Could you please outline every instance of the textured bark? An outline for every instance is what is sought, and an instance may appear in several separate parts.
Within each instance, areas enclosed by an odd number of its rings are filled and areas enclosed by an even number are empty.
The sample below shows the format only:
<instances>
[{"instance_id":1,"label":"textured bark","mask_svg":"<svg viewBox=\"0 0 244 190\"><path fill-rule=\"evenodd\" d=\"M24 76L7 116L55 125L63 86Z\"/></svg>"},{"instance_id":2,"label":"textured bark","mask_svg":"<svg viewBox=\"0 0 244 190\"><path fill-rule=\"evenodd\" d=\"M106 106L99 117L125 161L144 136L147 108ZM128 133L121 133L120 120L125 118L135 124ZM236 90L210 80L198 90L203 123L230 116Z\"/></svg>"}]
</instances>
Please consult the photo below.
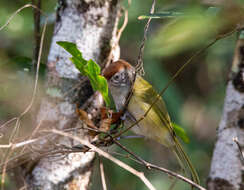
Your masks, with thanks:
<instances>
[{"instance_id":1,"label":"textured bark","mask_svg":"<svg viewBox=\"0 0 244 190\"><path fill-rule=\"evenodd\" d=\"M41 122L41 129L47 129L56 128L60 130L77 127L84 125L79 121L75 112L76 104L83 105L86 101L93 93L89 83L80 76L78 71L69 60L70 55L57 45L55 41L64 41L75 42L86 59L93 59L102 66L106 60L112 46L116 39L116 35L119 11L119 2L116 0L59 0L59 6L57 10L57 18L47 64L48 68L46 86L46 96L42 101L39 113L37 119L37 123ZM33 167L29 168L26 179L28 184L28 189L43 189L47 190L56 189L88 189L92 168L92 164L95 156L93 152L85 153L72 153L58 157L47 157L43 158ZM48 149L52 150L56 146L62 144L70 147L74 142L67 138L55 136L51 136L42 140L42 142L35 145L39 150ZM86 104L94 107L85 107L90 113L103 103L101 99L95 99L92 104ZM89 139L85 131L77 131L76 135L78 135L83 138ZM117 59L119 55L114 54L113 58ZM73 87L80 83L77 88Z\"/></svg>"},{"instance_id":2,"label":"textured bark","mask_svg":"<svg viewBox=\"0 0 244 190\"><path fill-rule=\"evenodd\" d=\"M207 185L209 190L237 190L242 189L242 168L243 166L241 160L242 155L241 154L236 143L233 140L236 136L243 147L244 143L244 88L244 39L239 39L236 47L232 67L231 79L228 83L226 91L226 95L223 113L219 126L217 136L217 140L214 151L212 160L210 173Z\"/></svg>"}]
</instances>

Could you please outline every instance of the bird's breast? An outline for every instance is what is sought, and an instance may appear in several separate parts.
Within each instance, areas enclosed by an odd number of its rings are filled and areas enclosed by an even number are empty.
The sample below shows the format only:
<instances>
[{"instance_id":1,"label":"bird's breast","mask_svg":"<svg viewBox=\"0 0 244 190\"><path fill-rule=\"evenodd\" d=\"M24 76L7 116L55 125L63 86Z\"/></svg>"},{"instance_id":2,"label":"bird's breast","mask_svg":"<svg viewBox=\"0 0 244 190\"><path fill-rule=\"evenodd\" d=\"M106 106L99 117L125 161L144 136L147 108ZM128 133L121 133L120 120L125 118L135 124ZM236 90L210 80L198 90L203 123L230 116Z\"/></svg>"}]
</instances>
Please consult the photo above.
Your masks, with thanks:
<instances>
[{"instance_id":1,"label":"bird's breast","mask_svg":"<svg viewBox=\"0 0 244 190\"><path fill-rule=\"evenodd\" d=\"M152 139L166 146L172 146L173 142L172 137L167 128L162 122L158 115L153 108L148 112L148 113L144 119L140 121L137 125L132 128L132 131L139 135L142 135L150 139ZM130 100L129 104L127 108L128 111L134 119L134 122L130 119L126 121L125 120L125 125L130 125L136 121L142 118L147 110L149 109L151 105L146 103L140 98L133 95Z\"/></svg>"}]
</instances>

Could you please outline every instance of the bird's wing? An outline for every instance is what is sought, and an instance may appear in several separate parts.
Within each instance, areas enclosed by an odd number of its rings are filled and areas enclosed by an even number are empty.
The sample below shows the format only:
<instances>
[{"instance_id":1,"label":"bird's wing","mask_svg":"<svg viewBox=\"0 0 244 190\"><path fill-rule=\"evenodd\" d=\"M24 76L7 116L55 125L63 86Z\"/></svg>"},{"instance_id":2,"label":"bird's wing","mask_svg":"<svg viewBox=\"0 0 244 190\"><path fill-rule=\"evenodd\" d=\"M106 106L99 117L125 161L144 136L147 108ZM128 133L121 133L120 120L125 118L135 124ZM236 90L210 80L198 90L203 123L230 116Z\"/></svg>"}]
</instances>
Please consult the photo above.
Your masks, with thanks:
<instances>
[{"instance_id":1,"label":"bird's wing","mask_svg":"<svg viewBox=\"0 0 244 190\"><path fill-rule=\"evenodd\" d=\"M137 84L133 85L137 87L134 90L135 95L140 97L145 104L151 105L154 103L154 104L151 109L155 112L158 113L153 117L159 117L160 121L162 122L161 126L163 127L167 127L169 131L171 131L173 135L173 129L169 115L167 111L167 109L163 100L148 82L141 77L139 76L137 76L137 78L135 82ZM156 99L157 98L158 98L157 102L153 103ZM156 120L159 118L151 118Z\"/></svg>"}]
</instances>

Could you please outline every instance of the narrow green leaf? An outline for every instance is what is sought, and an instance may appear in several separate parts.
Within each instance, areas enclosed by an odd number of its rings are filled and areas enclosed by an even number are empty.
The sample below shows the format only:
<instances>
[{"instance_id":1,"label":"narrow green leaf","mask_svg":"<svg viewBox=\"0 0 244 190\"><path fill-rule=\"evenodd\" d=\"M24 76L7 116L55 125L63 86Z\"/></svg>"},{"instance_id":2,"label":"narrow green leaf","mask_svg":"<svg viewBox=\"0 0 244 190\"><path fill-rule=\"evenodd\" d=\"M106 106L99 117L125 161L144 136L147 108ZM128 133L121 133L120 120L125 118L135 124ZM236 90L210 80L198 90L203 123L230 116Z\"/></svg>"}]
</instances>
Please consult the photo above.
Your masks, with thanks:
<instances>
[{"instance_id":1,"label":"narrow green leaf","mask_svg":"<svg viewBox=\"0 0 244 190\"><path fill-rule=\"evenodd\" d=\"M100 68L94 61L90 60L89 60L87 64L84 66L84 70L86 77L87 75L90 80L92 86L95 91L97 90L101 91L99 89L99 83L97 79L99 74L100 74Z\"/></svg>"},{"instance_id":2,"label":"narrow green leaf","mask_svg":"<svg viewBox=\"0 0 244 190\"><path fill-rule=\"evenodd\" d=\"M103 96L107 106L110 106L111 104L110 98L108 92L108 86L107 81L104 77L100 75L100 77L99 75L97 79L98 81L98 86L99 90Z\"/></svg>"},{"instance_id":3,"label":"narrow green leaf","mask_svg":"<svg viewBox=\"0 0 244 190\"><path fill-rule=\"evenodd\" d=\"M84 66L85 66L78 58L72 57L70 59L72 62L81 73L82 75L86 75L84 70Z\"/></svg>"},{"instance_id":4,"label":"narrow green leaf","mask_svg":"<svg viewBox=\"0 0 244 190\"><path fill-rule=\"evenodd\" d=\"M183 17L181 16L188 17L192 17L197 15L192 15L188 13L179 12L175 11L162 11L164 12L160 12L152 14L142 15L138 17L139 20L152 18L153 19L159 19L174 18ZM220 8L218 7L209 7L205 12L206 16L211 15L217 15L217 14L220 10Z\"/></svg>"},{"instance_id":5,"label":"narrow green leaf","mask_svg":"<svg viewBox=\"0 0 244 190\"><path fill-rule=\"evenodd\" d=\"M175 123L172 123L174 131L178 137L179 136L183 141L183 142L188 143L190 142L189 138L186 133L184 129Z\"/></svg>"},{"instance_id":6,"label":"narrow green leaf","mask_svg":"<svg viewBox=\"0 0 244 190\"><path fill-rule=\"evenodd\" d=\"M89 75L94 76L99 75L101 70L100 68L93 60L89 60L85 66L84 67L84 71L87 73L89 73Z\"/></svg>"},{"instance_id":7,"label":"narrow green leaf","mask_svg":"<svg viewBox=\"0 0 244 190\"><path fill-rule=\"evenodd\" d=\"M74 57L78 59L81 63L85 65L88 62L84 59L83 59L82 53L79 50L76 45L76 44L70 42L64 41L57 41L59 42L55 42L62 47Z\"/></svg>"},{"instance_id":8,"label":"narrow green leaf","mask_svg":"<svg viewBox=\"0 0 244 190\"><path fill-rule=\"evenodd\" d=\"M162 19L171 18L175 18L180 16L184 16L184 13L180 12L170 11L163 11L165 12L156 13L152 14L142 15L138 17L139 20L152 18L153 19Z\"/></svg>"}]
</instances>

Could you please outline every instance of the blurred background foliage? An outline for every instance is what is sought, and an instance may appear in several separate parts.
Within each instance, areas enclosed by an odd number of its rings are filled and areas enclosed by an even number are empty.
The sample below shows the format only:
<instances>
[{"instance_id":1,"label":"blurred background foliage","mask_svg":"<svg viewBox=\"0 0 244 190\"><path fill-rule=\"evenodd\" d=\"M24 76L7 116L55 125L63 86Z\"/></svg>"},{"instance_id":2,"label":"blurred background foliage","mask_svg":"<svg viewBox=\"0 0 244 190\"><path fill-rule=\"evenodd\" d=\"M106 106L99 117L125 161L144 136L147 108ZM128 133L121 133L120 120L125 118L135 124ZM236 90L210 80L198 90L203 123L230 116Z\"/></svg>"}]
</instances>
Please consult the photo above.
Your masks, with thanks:
<instances>
[{"instance_id":1,"label":"blurred background foliage","mask_svg":"<svg viewBox=\"0 0 244 190\"><path fill-rule=\"evenodd\" d=\"M172 120L186 130L190 139L190 143L184 146L199 174L203 186L205 186L209 171L212 153L216 136L216 132L222 111L226 85L235 46L236 33L224 39L221 39L192 62L169 88L163 96L166 102ZM232 3L213 11L209 9L210 5L207 0L157 0L155 12L168 11L177 11L182 12L187 16L174 19L153 19L150 26L144 56L145 78L160 92L173 75L191 56L216 38L231 31L238 24L243 23L243 1L231 1ZM33 48L33 21L32 10L29 8L24 10L15 17L6 28L0 31L0 124L22 112L30 100L33 84L30 74ZM120 41L122 58L135 65L137 58L140 44L143 37L144 27L147 20L138 20L138 16L148 14L151 7L151 1L131 0L131 6L124 0L123 5L129 10L129 21ZM149 140L137 139L125 139L120 141L144 159L153 163L179 172L179 167L175 158L167 149ZM105 173L109 189L121 190L126 189L147 189L139 179L109 161L102 159L105 164ZM127 154L115 146L108 149L110 153L136 168L143 171L157 189L169 189L175 180L160 172L147 170L142 166L136 164L131 160L117 154ZM2 26L14 11L27 3L32 3L26 0L2 0L0 4L0 26ZM54 19L50 19L43 49L41 77L44 78L44 66L46 62L54 26ZM42 1L42 8L51 18L55 18L55 12L57 5L57 1ZM91 189L101 189L100 176L96 159ZM178 181L173 189L183 190L191 188L183 182ZM24 137L31 126L22 124L21 130ZM14 182L7 181L8 188L13 189ZM11 126L0 132L11 133ZM29 123L30 116L26 116L24 123ZM210 1L218 4L224 1Z\"/></svg>"}]
</instances>

